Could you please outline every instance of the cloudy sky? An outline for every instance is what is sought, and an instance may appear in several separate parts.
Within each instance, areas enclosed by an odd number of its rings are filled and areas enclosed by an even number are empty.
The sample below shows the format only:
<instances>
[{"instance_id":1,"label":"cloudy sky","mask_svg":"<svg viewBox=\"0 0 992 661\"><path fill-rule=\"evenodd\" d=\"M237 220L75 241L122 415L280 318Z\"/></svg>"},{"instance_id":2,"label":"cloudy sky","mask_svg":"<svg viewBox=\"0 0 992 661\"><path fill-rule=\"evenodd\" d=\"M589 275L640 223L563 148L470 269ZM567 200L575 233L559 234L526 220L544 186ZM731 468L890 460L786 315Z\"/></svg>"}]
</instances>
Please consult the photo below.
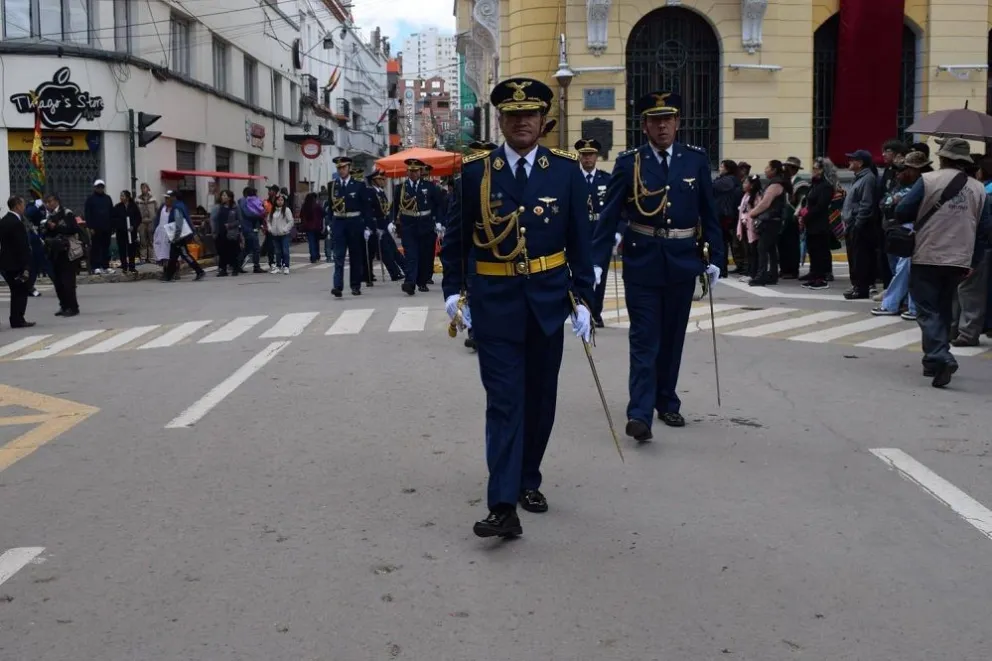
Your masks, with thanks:
<instances>
[{"instance_id":1,"label":"cloudy sky","mask_svg":"<svg viewBox=\"0 0 992 661\"><path fill-rule=\"evenodd\" d=\"M402 49L404 41L410 34L429 27L437 27L442 33L453 34L455 27L453 12L454 0L352 0L354 18L367 35L377 26L382 29L382 35L390 37L393 54Z\"/></svg>"}]
</instances>

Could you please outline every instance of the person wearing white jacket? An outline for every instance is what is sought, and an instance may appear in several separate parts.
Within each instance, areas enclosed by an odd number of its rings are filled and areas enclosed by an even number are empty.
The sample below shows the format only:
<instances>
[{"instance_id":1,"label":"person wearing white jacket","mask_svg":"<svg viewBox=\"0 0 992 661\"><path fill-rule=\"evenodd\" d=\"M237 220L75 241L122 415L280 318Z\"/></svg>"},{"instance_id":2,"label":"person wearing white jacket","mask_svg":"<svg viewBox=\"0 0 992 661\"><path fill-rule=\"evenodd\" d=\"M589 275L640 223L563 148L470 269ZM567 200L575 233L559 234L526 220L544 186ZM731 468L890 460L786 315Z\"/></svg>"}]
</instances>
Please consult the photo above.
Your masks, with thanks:
<instances>
[{"instance_id":1,"label":"person wearing white jacket","mask_svg":"<svg viewBox=\"0 0 992 661\"><path fill-rule=\"evenodd\" d=\"M267 219L267 230L271 238L275 255L275 263L270 273L277 273L290 274L290 235L294 225L294 220L292 212L286 204L286 198L280 193L274 200L274 206Z\"/></svg>"}]
</instances>

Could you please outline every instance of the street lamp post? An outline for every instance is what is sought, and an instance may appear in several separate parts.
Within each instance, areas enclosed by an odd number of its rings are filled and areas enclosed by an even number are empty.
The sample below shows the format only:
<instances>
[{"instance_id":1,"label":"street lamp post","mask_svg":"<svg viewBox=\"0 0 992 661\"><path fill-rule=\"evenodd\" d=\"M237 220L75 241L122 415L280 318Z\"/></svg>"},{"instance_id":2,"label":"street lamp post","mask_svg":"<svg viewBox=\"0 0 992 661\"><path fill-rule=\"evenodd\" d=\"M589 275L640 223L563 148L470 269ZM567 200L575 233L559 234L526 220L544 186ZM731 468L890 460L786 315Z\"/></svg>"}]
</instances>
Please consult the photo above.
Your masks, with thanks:
<instances>
[{"instance_id":1,"label":"street lamp post","mask_svg":"<svg viewBox=\"0 0 992 661\"><path fill-rule=\"evenodd\" d=\"M554 75L559 87L559 123L558 127L559 135L559 149L563 150L567 149L567 128L568 124L567 109L567 90L575 74L570 67L567 61L566 44L566 39L564 34L560 34L559 62L558 69Z\"/></svg>"}]
</instances>

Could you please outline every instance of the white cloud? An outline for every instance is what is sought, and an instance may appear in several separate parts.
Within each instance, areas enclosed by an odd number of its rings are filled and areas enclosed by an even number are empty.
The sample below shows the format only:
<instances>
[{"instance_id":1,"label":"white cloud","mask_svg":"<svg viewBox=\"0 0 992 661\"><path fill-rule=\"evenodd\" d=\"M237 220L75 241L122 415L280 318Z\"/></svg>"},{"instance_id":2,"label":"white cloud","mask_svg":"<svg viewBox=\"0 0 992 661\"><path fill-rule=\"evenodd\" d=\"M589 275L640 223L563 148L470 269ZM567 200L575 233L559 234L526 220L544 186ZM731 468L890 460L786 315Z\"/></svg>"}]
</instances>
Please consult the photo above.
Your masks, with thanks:
<instances>
[{"instance_id":1,"label":"white cloud","mask_svg":"<svg viewBox=\"0 0 992 661\"><path fill-rule=\"evenodd\" d=\"M353 0L353 15L355 20L367 34L377 27L381 27L382 35L390 37L391 49L394 54L402 49L404 41L410 34L426 28L435 27L444 34L453 34L455 30L455 19L453 14L454 0Z\"/></svg>"}]
</instances>

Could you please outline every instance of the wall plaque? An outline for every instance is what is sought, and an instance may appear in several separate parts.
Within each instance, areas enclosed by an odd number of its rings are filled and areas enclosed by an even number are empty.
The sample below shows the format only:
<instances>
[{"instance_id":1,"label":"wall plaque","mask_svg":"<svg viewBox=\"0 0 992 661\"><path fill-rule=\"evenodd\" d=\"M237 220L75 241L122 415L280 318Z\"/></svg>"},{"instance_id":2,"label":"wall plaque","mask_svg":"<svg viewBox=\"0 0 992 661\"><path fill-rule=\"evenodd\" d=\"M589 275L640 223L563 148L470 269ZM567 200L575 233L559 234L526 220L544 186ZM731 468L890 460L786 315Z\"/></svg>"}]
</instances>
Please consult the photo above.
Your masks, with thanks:
<instances>
[{"instance_id":1,"label":"wall plaque","mask_svg":"<svg viewBox=\"0 0 992 661\"><path fill-rule=\"evenodd\" d=\"M584 110L613 110L615 107L615 88L585 88L583 91Z\"/></svg>"},{"instance_id":2,"label":"wall plaque","mask_svg":"<svg viewBox=\"0 0 992 661\"><path fill-rule=\"evenodd\" d=\"M595 119L583 121L581 125L582 139L595 139L600 143L601 147L600 157L604 159L608 159L608 154L613 145L613 122L600 118L593 118Z\"/></svg>"},{"instance_id":3,"label":"wall plaque","mask_svg":"<svg viewBox=\"0 0 992 661\"><path fill-rule=\"evenodd\" d=\"M734 140L769 140L769 118L734 118Z\"/></svg>"}]
</instances>

